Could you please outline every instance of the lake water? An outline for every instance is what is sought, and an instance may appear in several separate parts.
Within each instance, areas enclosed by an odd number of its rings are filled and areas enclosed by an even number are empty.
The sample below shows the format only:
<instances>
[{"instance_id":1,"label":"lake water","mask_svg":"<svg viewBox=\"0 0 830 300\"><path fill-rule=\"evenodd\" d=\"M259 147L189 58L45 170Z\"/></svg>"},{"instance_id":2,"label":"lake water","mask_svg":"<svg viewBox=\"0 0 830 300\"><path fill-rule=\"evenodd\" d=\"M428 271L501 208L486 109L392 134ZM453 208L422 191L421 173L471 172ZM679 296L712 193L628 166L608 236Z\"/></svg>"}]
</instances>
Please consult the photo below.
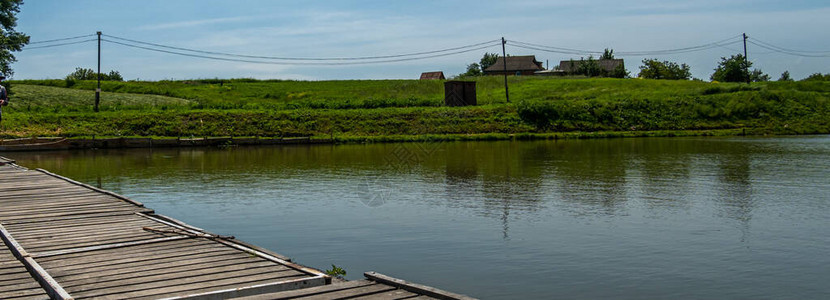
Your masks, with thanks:
<instances>
[{"instance_id":1,"label":"lake water","mask_svg":"<svg viewBox=\"0 0 830 300\"><path fill-rule=\"evenodd\" d=\"M461 142L354 145L114 150L2 154L29 168L41 168L137 199L156 211L219 234L228 234L293 258L297 262L325 270L335 264L348 271L347 279L361 279L363 271L373 271L485 299L607 298L626 299L827 299L830 289L830 136L761 138L668 138L536 141Z\"/></svg>"}]
</instances>

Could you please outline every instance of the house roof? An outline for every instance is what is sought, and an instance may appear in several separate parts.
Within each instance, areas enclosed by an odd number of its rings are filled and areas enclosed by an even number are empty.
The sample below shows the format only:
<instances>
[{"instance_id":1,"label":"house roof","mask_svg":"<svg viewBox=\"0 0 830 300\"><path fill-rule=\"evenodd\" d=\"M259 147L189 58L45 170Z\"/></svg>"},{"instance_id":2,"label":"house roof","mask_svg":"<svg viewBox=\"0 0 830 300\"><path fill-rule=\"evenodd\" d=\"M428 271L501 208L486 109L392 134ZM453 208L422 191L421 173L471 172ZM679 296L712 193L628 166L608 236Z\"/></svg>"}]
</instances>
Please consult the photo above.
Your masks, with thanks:
<instances>
[{"instance_id":1,"label":"house roof","mask_svg":"<svg viewBox=\"0 0 830 300\"><path fill-rule=\"evenodd\" d=\"M533 71L544 70L542 62L536 61L535 56L507 56L507 72L524 71ZM504 61L503 57L498 57L496 62L488 68L483 71L485 72L504 72Z\"/></svg>"},{"instance_id":2,"label":"house roof","mask_svg":"<svg viewBox=\"0 0 830 300\"><path fill-rule=\"evenodd\" d=\"M441 80L445 79L445 77L442 71L436 71L434 72L425 72L421 74L420 79L421 80Z\"/></svg>"},{"instance_id":3,"label":"house roof","mask_svg":"<svg viewBox=\"0 0 830 300\"><path fill-rule=\"evenodd\" d=\"M624 59L600 59L599 60L595 60L602 69L606 71L612 71L622 64L624 67ZM569 73L576 71L583 62L588 60L562 60L559 66L559 70Z\"/></svg>"}]
</instances>

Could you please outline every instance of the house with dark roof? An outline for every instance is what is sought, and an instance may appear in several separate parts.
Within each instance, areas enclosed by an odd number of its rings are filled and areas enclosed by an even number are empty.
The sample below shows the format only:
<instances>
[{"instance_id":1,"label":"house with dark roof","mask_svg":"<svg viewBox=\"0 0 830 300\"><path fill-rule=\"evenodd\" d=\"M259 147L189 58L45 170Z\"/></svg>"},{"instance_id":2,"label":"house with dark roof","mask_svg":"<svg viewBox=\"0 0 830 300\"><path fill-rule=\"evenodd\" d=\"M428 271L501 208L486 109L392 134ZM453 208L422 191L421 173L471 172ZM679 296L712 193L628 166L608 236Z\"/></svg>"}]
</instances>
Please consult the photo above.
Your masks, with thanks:
<instances>
[{"instance_id":1,"label":"house with dark roof","mask_svg":"<svg viewBox=\"0 0 830 300\"><path fill-rule=\"evenodd\" d=\"M437 71L433 72L425 72L421 74L420 79L421 80L444 80L446 79L442 71Z\"/></svg>"},{"instance_id":2,"label":"house with dark roof","mask_svg":"<svg viewBox=\"0 0 830 300\"><path fill-rule=\"evenodd\" d=\"M506 57L506 71L507 75L534 75L535 72L544 70L543 63L536 60L535 56L510 56ZM484 70L483 71L485 75L501 75L505 74L505 61L504 57L498 57L495 63Z\"/></svg>"},{"instance_id":3,"label":"house with dark roof","mask_svg":"<svg viewBox=\"0 0 830 300\"><path fill-rule=\"evenodd\" d=\"M587 60L579 59L581 60L564 60L560 62L559 67L556 73L563 75L571 75L577 72L577 71L583 63L587 62ZM602 70L608 73L613 72L616 68L620 67L624 68L624 59L597 59L599 60L594 60L599 66Z\"/></svg>"}]
</instances>

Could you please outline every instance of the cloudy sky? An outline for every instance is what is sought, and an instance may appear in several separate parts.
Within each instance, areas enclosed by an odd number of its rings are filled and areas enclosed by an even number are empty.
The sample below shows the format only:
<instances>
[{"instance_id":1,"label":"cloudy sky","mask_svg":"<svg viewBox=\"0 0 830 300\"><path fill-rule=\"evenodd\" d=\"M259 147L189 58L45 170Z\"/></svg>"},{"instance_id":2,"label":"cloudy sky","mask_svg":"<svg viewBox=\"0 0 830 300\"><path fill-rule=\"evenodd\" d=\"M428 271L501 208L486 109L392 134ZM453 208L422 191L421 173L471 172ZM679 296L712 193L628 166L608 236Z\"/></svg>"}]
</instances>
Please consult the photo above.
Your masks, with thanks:
<instances>
[{"instance_id":1,"label":"cloudy sky","mask_svg":"<svg viewBox=\"0 0 830 300\"><path fill-rule=\"evenodd\" d=\"M360 65L337 65L319 61L289 65L234 62L183 56L128 47L110 42L121 38L189 49L245 55L314 58L380 56L424 52L452 48L500 39L564 48L597 51L610 47L619 53L684 48L725 40L729 45L695 52L665 55L623 56L627 68L635 76L644 57L690 64L694 77L708 79L720 58L742 52L740 34L745 32L753 39L793 50L826 52L799 52L817 57L787 55L749 44L749 57L752 63L776 79L787 69L796 80L817 72L830 74L830 2L825 0L756 1L732 0L640 0L618 1L597 0L471 1L269 1L149 0L139 1L29 0L22 6L17 29L30 35L33 42L96 34L97 30L104 33L102 71L117 70L127 79L155 80L170 79L221 78L299 79L303 80L417 78L421 72L442 70L447 75L462 73L467 64L478 61L484 52L502 52L496 41L491 47L464 53L420 60ZM62 78L76 67L96 68L96 42L90 42L38 49L33 47L62 43L32 43L29 49L17 54L14 79ZM552 66L561 60L579 59L580 55L557 53L516 47L509 42L506 47L509 55L533 55ZM84 41L95 37L90 36L65 42Z\"/></svg>"}]
</instances>

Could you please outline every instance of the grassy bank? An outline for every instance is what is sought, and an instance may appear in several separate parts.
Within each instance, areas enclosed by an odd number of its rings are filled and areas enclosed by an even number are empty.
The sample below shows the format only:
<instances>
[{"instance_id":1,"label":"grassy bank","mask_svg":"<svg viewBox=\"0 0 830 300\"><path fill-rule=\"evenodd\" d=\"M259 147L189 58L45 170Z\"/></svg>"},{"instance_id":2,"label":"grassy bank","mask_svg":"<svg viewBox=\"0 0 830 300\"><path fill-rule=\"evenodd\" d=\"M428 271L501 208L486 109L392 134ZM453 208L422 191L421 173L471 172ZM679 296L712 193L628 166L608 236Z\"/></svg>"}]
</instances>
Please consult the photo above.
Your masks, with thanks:
<instances>
[{"instance_id":1,"label":"grassy bank","mask_svg":"<svg viewBox=\"0 0 830 300\"><path fill-rule=\"evenodd\" d=\"M3 108L2 137L55 136L272 136L333 136L342 141L387 141L435 138L460 139L544 138L600 136L684 135L691 134L789 134L830 133L830 82L773 82L748 85L686 81L623 79L575 79L524 77L510 77L511 103L505 103L501 77L477 78L478 107L443 108L443 81L405 80L349 81L261 81L245 79L144 82L106 82L102 85L101 112L92 112L95 81L68 82L64 80L32 80L12 82L12 104Z\"/></svg>"}]
</instances>

